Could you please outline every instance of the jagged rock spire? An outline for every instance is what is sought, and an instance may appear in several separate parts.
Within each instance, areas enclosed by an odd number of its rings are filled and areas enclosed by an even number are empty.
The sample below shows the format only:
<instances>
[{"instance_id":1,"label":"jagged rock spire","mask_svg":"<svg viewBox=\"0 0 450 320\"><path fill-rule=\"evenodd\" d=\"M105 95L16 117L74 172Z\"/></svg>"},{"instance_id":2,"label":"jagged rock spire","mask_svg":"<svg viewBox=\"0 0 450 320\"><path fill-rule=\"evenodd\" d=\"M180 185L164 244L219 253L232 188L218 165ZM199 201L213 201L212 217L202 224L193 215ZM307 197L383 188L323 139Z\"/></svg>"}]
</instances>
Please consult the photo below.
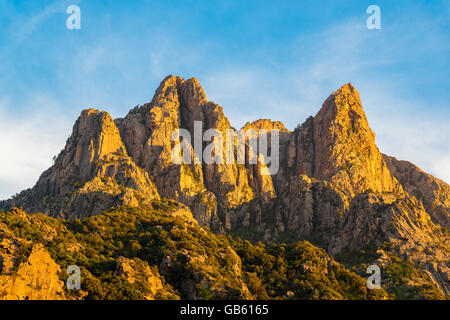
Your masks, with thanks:
<instances>
[{"instance_id":1,"label":"jagged rock spire","mask_svg":"<svg viewBox=\"0 0 450 320\"><path fill-rule=\"evenodd\" d=\"M118 130L114 122L108 112L91 109L85 109L81 114L74 126L73 132L63 152L63 158L57 160L57 165L62 160L62 163L66 165L72 162L80 170L76 175L82 179L87 179L92 177L92 171L95 163L108 154L115 153L126 154L125 146L122 141Z\"/></svg>"},{"instance_id":2,"label":"jagged rock spire","mask_svg":"<svg viewBox=\"0 0 450 320\"><path fill-rule=\"evenodd\" d=\"M287 151L287 166L293 168L296 174L304 174L319 179L328 181L338 186L346 193L351 196L364 192L400 192L401 188L396 179L392 177L375 142L375 135L370 128L360 100L359 93L350 83L343 86L328 97L315 117L307 120L301 127L297 129L292 138Z\"/></svg>"},{"instance_id":3,"label":"jagged rock spire","mask_svg":"<svg viewBox=\"0 0 450 320\"><path fill-rule=\"evenodd\" d=\"M29 213L43 212L49 215L73 219L98 214L114 205L123 204L137 206L143 203L147 203L153 199L160 199L157 191L148 174L136 165L127 154L118 129L110 115L106 112L93 109L87 109L82 111L73 128L72 134L68 140L64 150L60 153L52 167L43 173L34 187L21 193L10 201L11 206L23 206ZM140 202L136 199L146 199Z\"/></svg>"}]
</instances>

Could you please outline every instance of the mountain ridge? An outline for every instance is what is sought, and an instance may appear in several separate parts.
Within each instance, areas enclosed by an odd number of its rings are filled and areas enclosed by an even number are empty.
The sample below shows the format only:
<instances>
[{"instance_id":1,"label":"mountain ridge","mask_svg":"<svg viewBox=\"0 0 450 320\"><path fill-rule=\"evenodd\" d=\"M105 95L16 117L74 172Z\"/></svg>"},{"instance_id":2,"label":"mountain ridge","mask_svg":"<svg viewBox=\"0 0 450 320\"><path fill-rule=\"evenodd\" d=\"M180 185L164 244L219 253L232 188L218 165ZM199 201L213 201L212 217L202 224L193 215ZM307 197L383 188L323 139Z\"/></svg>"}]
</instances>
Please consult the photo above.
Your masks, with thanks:
<instances>
[{"instance_id":1,"label":"mountain ridge","mask_svg":"<svg viewBox=\"0 0 450 320\"><path fill-rule=\"evenodd\" d=\"M220 106L209 100L196 78L185 80L180 77L168 76L160 83L151 102L131 110L125 117L113 120L107 112L90 109L84 110L76 122L71 137L51 168L44 172L34 187L7 201L0 202L0 208L22 207L28 213L42 212L50 216L72 220L97 215L110 208L123 206L138 207L163 198L169 198L181 203L201 226L205 226L218 234L230 233L269 243L278 243L286 239L290 241L310 240L334 256L352 249L361 250L373 244L380 248L385 242L390 250L425 268L442 293L450 294L448 257L449 245L450 187L445 183L423 172L412 164L407 164L381 153L375 143L375 134L370 128L357 91L352 84L345 84L326 99L318 113L292 131L287 130L282 123L264 119L246 124L243 128L268 130L267 136L258 134L252 137L257 140L272 136L274 129L280 130L279 155L280 168L276 174L264 175L267 165L263 159L254 164L175 164L171 157L175 144L180 143L180 139L172 140L173 131L186 128L194 138L196 132L195 121L202 124L202 134L209 129L215 129L222 133L233 129ZM248 140L245 145L246 154L254 152ZM195 151L195 141L188 141L189 148Z\"/></svg>"}]
</instances>

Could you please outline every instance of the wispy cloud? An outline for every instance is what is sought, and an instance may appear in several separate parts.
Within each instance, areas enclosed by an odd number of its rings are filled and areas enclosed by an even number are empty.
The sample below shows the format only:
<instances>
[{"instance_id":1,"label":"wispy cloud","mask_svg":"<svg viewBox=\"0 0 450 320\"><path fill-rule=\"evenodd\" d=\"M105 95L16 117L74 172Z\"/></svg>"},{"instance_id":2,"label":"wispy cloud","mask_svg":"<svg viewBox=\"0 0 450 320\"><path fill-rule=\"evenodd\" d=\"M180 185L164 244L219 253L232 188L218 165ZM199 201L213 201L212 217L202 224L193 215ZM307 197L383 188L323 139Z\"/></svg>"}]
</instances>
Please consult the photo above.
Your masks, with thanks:
<instances>
[{"instance_id":1,"label":"wispy cloud","mask_svg":"<svg viewBox=\"0 0 450 320\"><path fill-rule=\"evenodd\" d=\"M35 110L23 114L19 117L10 113L13 108L13 103L5 99L0 101L0 131L1 135L0 144L0 150L2 150L2 157L0 157L0 199L5 199L22 190L33 186L42 172L46 169L51 166L53 156L58 154L62 149L70 131L73 119L69 119L63 114L59 112L55 101L48 97L42 96L33 96L29 98L29 106L33 106L27 110Z\"/></svg>"},{"instance_id":2,"label":"wispy cloud","mask_svg":"<svg viewBox=\"0 0 450 320\"><path fill-rule=\"evenodd\" d=\"M68 6L74 4L79 4L82 0L60 0L51 3L42 9L38 11L31 16L26 16L16 17L15 22L11 25L10 30L11 34L13 34L14 44L20 43L26 39L36 31L40 26L43 23L49 18L54 15L58 13L65 13Z\"/></svg>"}]
</instances>

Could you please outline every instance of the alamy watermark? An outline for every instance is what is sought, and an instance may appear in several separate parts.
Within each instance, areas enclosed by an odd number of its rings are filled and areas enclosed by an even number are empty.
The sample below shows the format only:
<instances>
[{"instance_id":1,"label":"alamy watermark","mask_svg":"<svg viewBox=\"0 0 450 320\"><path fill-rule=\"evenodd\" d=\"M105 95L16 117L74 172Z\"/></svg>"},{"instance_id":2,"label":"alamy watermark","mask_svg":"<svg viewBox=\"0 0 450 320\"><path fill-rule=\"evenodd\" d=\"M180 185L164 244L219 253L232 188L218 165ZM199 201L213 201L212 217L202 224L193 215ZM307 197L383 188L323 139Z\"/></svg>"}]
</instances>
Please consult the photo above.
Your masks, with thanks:
<instances>
[{"instance_id":1,"label":"alamy watermark","mask_svg":"<svg viewBox=\"0 0 450 320\"><path fill-rule=\"evenodd\" d=\"M270 131L253 129L236 131L232 129L226 129L225 137L221 131L214 129L208 129L203 134L203 123L200 121L194 121L194 138L192 141L190 132L186 129L177 129L172 133L171 140L175 145L172 151L172 161L176 164L200 164L204 163L208 165L213 164L253 164L255 165L263 163L267 166L261 166L261 175L273 175L277 173L279 168L279 130L274 130ZM204 142L210 142L207 146L203 149ZM270 149L268 143L268 136L270 136Z\"/></svg>"},{"instance_id":2,"label":"alamy watermark","mask_svg":"<svg viewBox=\"0 0 450 320\"><path fill-rule=\"evenodd\" d=\"M66 19L66 25L67 29L72 30L77 29L77 30L81 29L81 10L79 6L75 5L71 5L67 7L66 13L71 15ZM377 5L369 5L366 10L366 13L371 15L366 19L366 25L369 30L377 29L377 30L381 29L381 8Z\"/></svg>"},{"instance_id":3,"label":"alamy watermark","mask_svg":"<svg viewBox=\"0 0 450 320\"><path fill-rule=\"evenodd\" d=\"M379 266L375 265L369 265L366 271L367 274L372 274L367 278L366 285L367 283L367 288L371 290L374 289L381 289L381 271Z\"/></svg>"},{"instance_id":4,"label":"alamy watermark","mask_svg":"<svg viewBox=\"0 0 450 320\"><path fill-rule=\"evenodd\" d=\"M72 265L67 268L66 272L70 275L67 280L66 283L68 290L75 290L73 289L80 290L81 288L81 271L79 267L75 265Z\"/></svg>"},{"instance_id":5,"label":"alamy watermark","mask_svg":"<svg viewBox=\"0 0 450 320\"><path fill-rule=\"evenodd\" d=\"M78 30L81 29L81 10L79 6L75 5L71 5L67 7L66 13L71 15L66 19L66 25L67 29L71 30L76 29Z\"/></svg>"},{"instance_id":6,"label":"alamy watermark","mask_svg":"<svg viewBox=\"0 0 450 320\"><path fill-rule=\"evenodd\" d=\"M366 9L367 14L371 15L367 18L366 25L369 30L380 29L381 29L381 10L379 6L375 5L371 5Z\"/></svg>"}]
</instances>

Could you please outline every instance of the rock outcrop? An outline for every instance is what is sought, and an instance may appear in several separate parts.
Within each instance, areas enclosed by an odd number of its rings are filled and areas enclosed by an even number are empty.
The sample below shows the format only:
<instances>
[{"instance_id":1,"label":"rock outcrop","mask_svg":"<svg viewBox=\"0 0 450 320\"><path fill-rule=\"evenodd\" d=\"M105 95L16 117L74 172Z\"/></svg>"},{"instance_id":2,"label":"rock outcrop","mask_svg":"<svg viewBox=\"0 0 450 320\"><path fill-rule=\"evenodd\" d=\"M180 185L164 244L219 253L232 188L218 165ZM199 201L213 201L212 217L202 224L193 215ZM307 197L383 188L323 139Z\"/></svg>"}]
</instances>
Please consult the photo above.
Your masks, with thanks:
<instances>
[{"instance_id":1,"label":"rock outcrop","mask_svg":"<svg viewBox=\"0 0 450 320\"><path fill-rule=\"evenodd\" d=\"M242 129L244 131L252 129L257 131L261 130L265 130L269 132L273 130L277 130L281 132L290 132L284 125L282 122L278 121L272 121L269 119L260 119L249 123L251 122L247 122Z\"/></svg>"},{"instance_id":2,"label":"rock outcrop","mask_svg":"<svg viewBox=\"0 0 450 320\"><path fill-rule=\"evenodd\" d=\"M419 168L413 164L407 161L402 161L390 156L383 155L385 161L393 176L397 178L407 192L415 197L422 202L426 210L431 216L434 222L438 223L450 230L450 186L444 182L424 172Z\"/></svg>"},{"instance_id":3,"label":"rock outcrop","mask_svg":"<svg viewBox=\"0 0 450 320\"><path fill-rule=\"evenodd\" d=\"M163 284L163 280L158 271L157 267L152 268L146 263L138 259L131 259L123 257L119 257L117 260L117 272L123 277L131 284L137 284L147 289L148 293L144 298L147 300L153 300L160 299L168 294L164 288Z\"/></svg>"},{"instance_id":4,"label":"rock outcrop","mask_svg":"<svg viewBox=\"0 0 450 320\"><path fill-rule=\"evenodd\" d=\"M0 299L7 300L60 300L65 299L63 288L64 284L59 278L60 268L41 245L35 245L32 250L27 260L19 265L16 273L11 273L9 269L4 266L0 274Z\"/></svg>"}]
</instances>

